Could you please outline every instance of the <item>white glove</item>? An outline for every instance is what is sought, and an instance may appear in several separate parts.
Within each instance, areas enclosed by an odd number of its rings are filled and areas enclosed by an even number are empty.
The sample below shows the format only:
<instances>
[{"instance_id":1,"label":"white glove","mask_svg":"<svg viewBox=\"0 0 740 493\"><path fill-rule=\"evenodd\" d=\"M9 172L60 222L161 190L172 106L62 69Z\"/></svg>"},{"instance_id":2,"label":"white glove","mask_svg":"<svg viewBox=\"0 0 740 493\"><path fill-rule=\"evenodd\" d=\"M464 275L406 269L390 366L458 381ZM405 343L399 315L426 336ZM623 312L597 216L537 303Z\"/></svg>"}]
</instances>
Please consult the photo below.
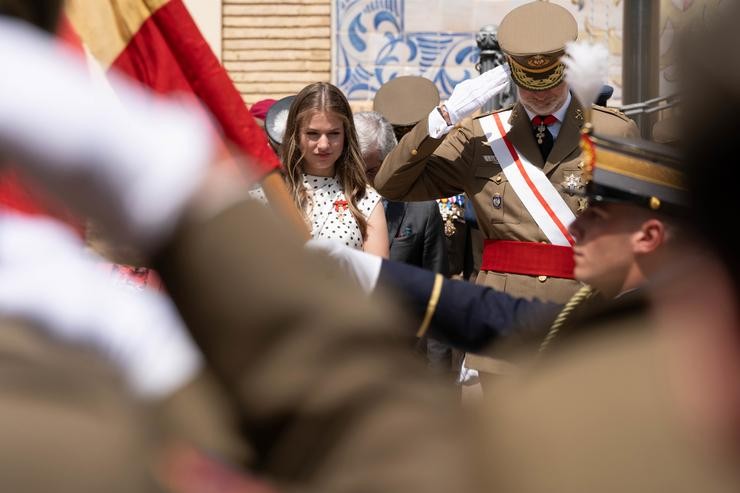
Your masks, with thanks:
<instances>
[{"instance_id":1,"label":"white glove","mask_svg":"<svg viewBox=\"0 0 740 493\"><path fill-rule=\"evenodd\" d=\"M466 80L456 85L450 97L444 104L449 115L451 124L455 124L474 113L493 97L508 88L510 80L510 70L508 64L504 64L486 72L477 77ZM430 137L439 138L444 135L450 130L451 126L447 124L437 108L430 113L428 121Z\"/></svg>"},{"instance_id":2,"label":"white glove","mask_svg":"<svg viewBox=\"0 0 740 493\"><path fill-rule=\"evenodd\" d=\"M55 339L91 348L120 370L125 380L136 394L146 398L165 397L188 383L202 367L202 359L171 302L164 295L148 290L136 290L122 286L85 253L83 244L65 228L50 220L17 216L0 216L0 315L29 321L35 327Z\"/></svg>"},{"instance_id":3,"label":"white glove","mask_svg":"<svg viewBox=\"0 0 740 493\"><path fill-rule=\"evenodd\" d=\"M212 129L202 109L189 105L167 102L121 79L111 80L109 87L94 81L81 57L62 48L51 38L24 23L0 16L0 66L4 67L0 81L0 152L46 188L62 198L78 212L96 219L98 224L117 239L144 250L153 249L173 228L182 209L202 180L213 150Z\"/></svg>"},{"instance_id":4,"label":"white glove","mask_svg":"<svg viewBox=\"0 0 740 493\"><path fill-rule=\"evenodd\" d=\"M311 250L322 252L337 260L342 270L351 276L366 293L370 293L375 289L382 265L382 258L347 246L340 241L323 239L313 239L306 242L306 247Z\"/></svg>"}]
</instances>

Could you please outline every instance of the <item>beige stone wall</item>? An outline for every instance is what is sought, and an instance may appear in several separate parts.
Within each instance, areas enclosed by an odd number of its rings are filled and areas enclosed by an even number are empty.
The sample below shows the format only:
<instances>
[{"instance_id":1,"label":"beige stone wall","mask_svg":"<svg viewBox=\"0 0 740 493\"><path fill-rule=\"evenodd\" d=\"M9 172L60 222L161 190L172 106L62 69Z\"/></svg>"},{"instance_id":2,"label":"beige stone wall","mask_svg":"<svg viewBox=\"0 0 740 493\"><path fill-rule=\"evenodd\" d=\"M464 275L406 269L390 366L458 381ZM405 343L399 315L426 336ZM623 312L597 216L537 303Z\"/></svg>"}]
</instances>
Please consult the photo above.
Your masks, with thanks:
<instances>
[{"instance_id":1,"label":"beige stone wall","mask_svg":"<svg viewBox=\"0 0 740 493\"><path fill-rule=\"evenodd\" d=\"M185 0L185 4L197 25L216 56L221 58L222 28L221 2L212 0Z\"/></svg>"},{"instance_id":2,"label":"beige stone wall","mask_svg":"<svg viewBox=\"0 0 740 493\"><path fill-rule=\"evenodd\" d=\"M223 0L222 58L225 66L247 104L266 98L278 99L297 92L310 82L331 80L331 0Z\"/></svg>"}]
</instances>

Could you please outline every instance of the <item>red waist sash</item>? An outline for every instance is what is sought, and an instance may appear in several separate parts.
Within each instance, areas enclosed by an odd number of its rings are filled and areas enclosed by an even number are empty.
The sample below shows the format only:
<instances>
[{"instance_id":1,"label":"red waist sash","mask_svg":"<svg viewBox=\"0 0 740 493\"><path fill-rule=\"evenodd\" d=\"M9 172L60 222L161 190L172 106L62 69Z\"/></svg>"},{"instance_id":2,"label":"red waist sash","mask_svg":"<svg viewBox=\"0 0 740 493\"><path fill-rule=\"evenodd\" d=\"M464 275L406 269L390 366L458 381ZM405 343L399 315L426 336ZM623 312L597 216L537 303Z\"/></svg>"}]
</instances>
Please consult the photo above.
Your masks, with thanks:
<instances>
[{"instance_id":1,"label":"red waist sash","mask_svg":"<svg viewBox=\"0 0 740 493\"><path fill-rule=\"evenodd\" d=\"M482 259L481 270L507 273L554 277L570 279L574 278L573 272L574 266L573 249L570 247L534 242L491 240L485 240Z\"/></svg>"}]
</instances>

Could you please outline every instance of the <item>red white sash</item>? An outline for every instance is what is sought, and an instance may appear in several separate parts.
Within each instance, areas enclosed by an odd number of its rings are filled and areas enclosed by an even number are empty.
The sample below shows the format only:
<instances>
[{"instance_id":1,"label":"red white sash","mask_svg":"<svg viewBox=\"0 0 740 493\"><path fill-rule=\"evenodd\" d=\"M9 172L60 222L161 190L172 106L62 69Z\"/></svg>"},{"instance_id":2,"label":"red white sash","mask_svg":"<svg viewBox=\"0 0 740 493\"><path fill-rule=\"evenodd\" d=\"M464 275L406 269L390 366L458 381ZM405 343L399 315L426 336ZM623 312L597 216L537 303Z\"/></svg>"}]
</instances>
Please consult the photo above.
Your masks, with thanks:
<instances>
[{"instance_id":1,"label":"red white sash","mask_svg":"<svg viewBox=\"0 0 740 493\"><path fill-rule=\"evenodd\" d=\"M575 242L566 228L575 220L575 216L558 191L541 169L535 166L518 153L516 149L506 136L511 128L508 121L512 111L506 111L482 117L479 122L494 153L509 183L534 220L552 244L564 246L572 246Z\"/></svg>"}]
</instances>

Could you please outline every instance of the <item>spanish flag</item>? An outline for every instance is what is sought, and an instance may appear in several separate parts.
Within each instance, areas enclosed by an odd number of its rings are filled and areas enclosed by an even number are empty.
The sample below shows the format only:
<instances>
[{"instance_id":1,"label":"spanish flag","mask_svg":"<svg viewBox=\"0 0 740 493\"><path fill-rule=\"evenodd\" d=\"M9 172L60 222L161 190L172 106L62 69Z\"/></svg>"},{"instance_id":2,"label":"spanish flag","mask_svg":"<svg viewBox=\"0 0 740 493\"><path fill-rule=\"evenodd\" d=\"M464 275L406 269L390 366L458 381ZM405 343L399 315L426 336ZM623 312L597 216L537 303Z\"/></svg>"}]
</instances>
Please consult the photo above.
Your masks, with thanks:
<instances>
[{"instance_id":1,"label":"spanish flag","mask_svg":"<svg viewBox=\"0 0 740 493\"><path fill-rule=\"evenodd\" d=\"M158 93L183 95L197 98L218 121L225 137L247 156L252 157L260 179L279 167L279 160L270 147L262 130L255 122L237 90L197 27L182 0L68 0L66 14L76 32L92 55L105 71L114 70L124 73Z\"/></svg>"}]
</instances>

